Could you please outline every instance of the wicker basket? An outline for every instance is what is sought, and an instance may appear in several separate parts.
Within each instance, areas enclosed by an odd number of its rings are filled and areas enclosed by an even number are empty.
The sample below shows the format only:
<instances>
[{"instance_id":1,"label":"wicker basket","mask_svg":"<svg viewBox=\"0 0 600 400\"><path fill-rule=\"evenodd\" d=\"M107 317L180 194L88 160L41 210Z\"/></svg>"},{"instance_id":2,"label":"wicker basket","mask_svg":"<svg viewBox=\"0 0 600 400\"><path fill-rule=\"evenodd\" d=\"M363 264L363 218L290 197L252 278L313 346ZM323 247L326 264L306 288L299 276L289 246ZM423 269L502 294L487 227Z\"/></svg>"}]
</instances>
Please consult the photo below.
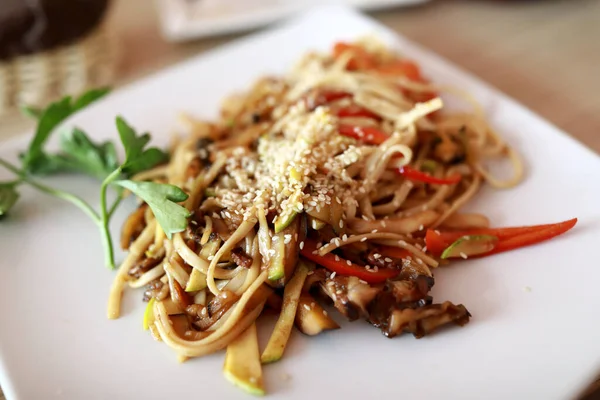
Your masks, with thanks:
<instances>
[{"instance_id":1,"label":"wicker basket","mask_svg":"<svg viewBox=\"0 0 600 400\"><path fill-rule=\"evenodd\" d=\"M116 42L110 33L106 23L102 23L89 34L72 44L36 54L20 56L5 62L0 62L0 116L15 112L21 104L37 106L42 106L54 99L69 94L78 94L91 87L107 86L113 82L116 66Z\"/></svg>"}]
</instances>

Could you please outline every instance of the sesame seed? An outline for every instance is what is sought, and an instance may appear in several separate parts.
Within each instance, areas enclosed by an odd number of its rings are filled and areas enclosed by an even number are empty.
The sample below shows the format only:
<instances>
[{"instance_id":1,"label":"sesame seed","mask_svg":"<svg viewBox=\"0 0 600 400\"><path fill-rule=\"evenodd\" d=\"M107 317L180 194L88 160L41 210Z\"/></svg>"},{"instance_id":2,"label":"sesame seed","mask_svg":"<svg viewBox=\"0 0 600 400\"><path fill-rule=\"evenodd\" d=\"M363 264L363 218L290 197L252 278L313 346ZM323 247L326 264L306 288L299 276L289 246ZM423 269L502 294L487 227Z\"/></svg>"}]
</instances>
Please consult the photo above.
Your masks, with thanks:
<instances>
[{"instance_id":1,"label":"sesame seed","mask_svg":"<svg viewBox=\"0 0 600 400\"><path fill-rule=\"evenodd\" d=\"M323 315L327 316L328 314L326 310L323 310Z\"/></svg>"},{"instance_id":2,"label":"sesame seed","mask_svg":"<svg viewBox=\"0 0 600 400\"><path fill-rule=\"evenodd\" d=\"M305 304L303 306L306 310L310 310L311 309L309 305Z\"/></svg>"},{"instance_id":3,"label":"sesame seed","mask_svg":"<svg viewBox=\"0 0 600 400\"><path fill-rule=\"evenodd\" d=\"M378 253L374 253L373 256L374 259L378 259L382 256Z\"/></svg>"},{"instance_id":4,"label":"sesame seed","mask_svg":"<svg viewBox=\"0 0 600 400\"><path fill-rule=\"evenodd\" d=\"M339 262L340 260L339 256L335 255L334 258L336 262Z\"/></svg>"},{"instance_id":5,"label":"sesame seed","mask_svg":"<svg viewBox=\"0 0 600 400\"><path fill-rule=\"evenodd\" d=\"M371 233L373 233L373 234L378 232L378 230L376 229L372 230Z\"/></svg>"},{"instance_id":6,"label":"sesame seed","mask_svg":"<svg viewBox=\"0 0 600 400\"><path fill-rule=\"evenodd\" d=\"M301 251L304 247L304 241L303 241L299 243L299 247Z\"/></svg>"},{"instance_id":7,"label":"sesame seed","mask_svg":"<svg viewBox=\"0 0 600 400\"><path fill-rule=\"evenodd\" d=\"M347 241L348 237L347 234L345 234L342 236L342 240L343 242Z\"/></svg>"},{"instance_id":8,"label":"sesame seed","mask_svg":"<svg viewBox=\"0 0 600 400\"><path fill-rule=\"evenodd\" d=\"M343 220L340 220L339 223L339 227L340 229L344 227L344 223Z\"/></svg>"},{"instance_id":9,"label":"sesame seed","mask_svg":"<svg viewBox=\"0 0 600 400\"><path fill-rule=\"evenodd\" d=\"M389 263L393 261L391 258L387 257L386 258L385 256L384 261Z\"/></svg>"},{"instance_id":10,"label":"sesame seed","mask_svg":"<svg viewBox=\"0 0 600 400\"><path fill-rule=\"evenodd\" d=\"M386 228L387 226L387 224L385 220L382 220L380 223L383 228Z\"/></svg>"},{"instance_id":11,"label":"sesame seed","mask_svg":"<svg viewBox=\"0 0 600 400\"><path fill-rule=\"evenodd\" d=\"M440 231L436 229L437 230L434 230L435 233L439 235L440 235Z\"/></svg>"},{"instance_id":12,"label":"sesame seed","mask_svg":"<svg viewBox=\"0 0 600 400\"><path fill-rule=\"evenodd\" d=\"M426 252L427 250L427 246L424 246L422 249L423 252Z\"/></svg>"},{"instance_id":13,"label":"sesame seed","mask_svg":"<svg viewBox=\"0 0 600 400\"><path fill-rule=\"evenodd\" d=\"M423 264L423 262L420 258L416 258L417 263L419 264Z\"/></svg>"},{"instance_id":14,"label":"sesame seed","mask_svg":"<svg viewBox=\"0 0 600 400\"><path fill-rule=\"evenodd\" d=\"M210 261L214 259L214 255L209 255L207 259Z\"/></svg>"},{"instance_id":15,"label":"sesame seed","mask_svg":"<svg viewBox=\"0 0 600 400\"><path fill-rule=\"evenodd\" d=\"M420 225L418 230L421 231L424 229L424 225L422 224Z\"/></svg>"},{"instance_id":16,"label":"sesame seed","mask_svg":"<svg viewBox=\"0 0 600 400\"><path fill-rule=\"evenodd\" d=\"M352 265L352 262L349 260L348 261L347 259L346 264L350 266Z\"/></svg>"},{"instance_id":17,"label":"sesame seed","mask_svg":"<svg viewBox=\"0 0 600 400\"><path fill-rule=\"evenodd\" d=\"M364 238L360 238L362 239L359 241L364 242L367 240L367 237L362 237Z\"/></svg>"},{"instance_id":18,"label":"sesame seed","mask_svg":"<svg viewBox=\"0 0 600 400\"><path fill-rule=\"evenodd\" d=\"M461 252L460 253L460 257L464 258L462 259L466 259L469 257L465 254L467 253Z\"/></svg>"},{"instance_id":19,"label":"sesame seed","mask_svg":"<svg viewBox=\"0 0 600 400\"><path fill-rule=\"evenodd\" d=\"M406 246L407 245L406 241L402 240L400 240L399 239L398 244L402 246Z\"/></svg>"},{"instance_id":20,"label":"sesame seed","mask_svg":"<svg viewBox=\"0 0 600 400\"><path fill-rule=\"evenodd\" d=\"M331 273L330 278L331 279L335 278L336 274L335 270L334 272Z\"/></svg>"},{"instance_id":21,"label":"sesame seed","mask_svg":"<svg viewBox=\"0 0 600 400\"><path fill-rule=\"evenodd\" d=\"M379 266L374 266L373 271L376 272L377 272L379 268L377 267Z\"/></svg>"}]
</instances>

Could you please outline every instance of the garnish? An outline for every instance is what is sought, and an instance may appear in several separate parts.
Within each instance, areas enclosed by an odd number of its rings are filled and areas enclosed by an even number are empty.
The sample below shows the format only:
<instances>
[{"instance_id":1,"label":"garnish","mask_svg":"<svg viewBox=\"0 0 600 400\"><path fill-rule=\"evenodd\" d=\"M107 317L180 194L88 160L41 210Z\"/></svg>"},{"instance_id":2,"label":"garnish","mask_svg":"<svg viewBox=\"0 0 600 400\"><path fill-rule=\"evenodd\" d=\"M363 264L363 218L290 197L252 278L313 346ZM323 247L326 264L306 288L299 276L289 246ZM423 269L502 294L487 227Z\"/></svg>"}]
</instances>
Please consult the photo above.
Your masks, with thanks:
<instances>
[{"instance_id":1,"label":"garnish","mask_svg":"<svg viewBox=\"0 0 600 400\"><path fill-rule=\"evenodd\" d=\"M128 189L147 202L164 232L170 238L173 233L184 231L187 225L188 210L176 203L187 199L187 194L177 187L172 185L128 180L134 174L153 167L167 160L167 154L157 148L146 148L151 138L147 132L138 136L133 128L128 125L122 117L117 117L116 125L126 156L122 165L118 159L114 143L109 141L97 144L81 129L73 128L63 134L60 144L61 150L55 154L46 152L44 146L54 131L66 118L96 101L109 92L105 89L97 89L88 92L73 101L69 96L41 110L30 107L23 107L24 113L38 119L36 132L27 149L21 156L21 167L0 158L0 164L16 175L18 179L10 182L0 182L0 217L5 216L16 203L19 197L17 187L22 184L27 184L40 191L67 201L81 209L100 229L105 251L107 267L114 268L114 259L113 242L109 229L110 220L123 198L123 188ZM38 181L35 177L58 172L72 172L81 173L101 180L100 193L100 211L95 210L91 205L75 194L47 186ZM107 199L108 187L112 185L116 187L118 196L109 207Z\"/></svg>"}]
</instances>

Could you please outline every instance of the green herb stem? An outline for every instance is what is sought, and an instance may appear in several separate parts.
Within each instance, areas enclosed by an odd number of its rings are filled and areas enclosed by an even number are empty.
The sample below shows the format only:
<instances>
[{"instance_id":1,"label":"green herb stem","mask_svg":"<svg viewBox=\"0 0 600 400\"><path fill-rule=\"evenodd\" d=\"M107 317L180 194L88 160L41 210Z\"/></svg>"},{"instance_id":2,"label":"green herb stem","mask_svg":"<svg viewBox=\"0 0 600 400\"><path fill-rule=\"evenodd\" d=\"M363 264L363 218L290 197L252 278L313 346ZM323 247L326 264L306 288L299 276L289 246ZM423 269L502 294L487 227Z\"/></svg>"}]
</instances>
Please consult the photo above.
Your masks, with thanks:
<instances>
[{"instance_id":1,"label":"green herb stem","mask_svg":"<svg viewBox=\"0 0 600 400\"><path fill-rule=\"evenodd\" d=\"M110 269L114 269L115 265L114 260L114 250L109 228L109 224L110 218L118 205L120 196L111 207L109 211L107 207L107 190L110 183L117 179L121 173L121 169L118 168L106 177L101 186L101 219L99 223L100 228L105 250L105 258L107 265Z\"/></svg>"},{"instance_id":2,"label":"green herb stem","mask_svg":"<svg viewBox=\"0 0 600 400\"><path fill-rule=\"evenodd\" d=\"M42 192L59 198L71 203L79 208L95 222L100 223L100 217L89 205L89 204L79 197L70 193L44 185L29 177L15 166L8 162L0 158L0 165L1 165L19 177L22 182L25 182Z\"/></svg>"}]
</instances>

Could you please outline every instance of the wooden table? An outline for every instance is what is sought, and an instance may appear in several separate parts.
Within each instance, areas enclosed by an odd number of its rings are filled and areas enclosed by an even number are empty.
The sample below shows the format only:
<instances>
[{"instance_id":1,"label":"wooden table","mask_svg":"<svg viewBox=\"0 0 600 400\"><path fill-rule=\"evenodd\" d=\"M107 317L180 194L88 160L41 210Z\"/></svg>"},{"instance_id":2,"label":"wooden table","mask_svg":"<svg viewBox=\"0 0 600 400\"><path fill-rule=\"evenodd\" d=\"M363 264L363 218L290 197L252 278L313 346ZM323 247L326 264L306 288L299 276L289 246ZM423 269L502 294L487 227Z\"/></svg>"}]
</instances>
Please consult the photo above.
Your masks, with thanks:
<instances>
[{"instance_id":1,"label":"wooden table","mask_svg":"<svg viewBox=\"0 0 600 400\"><path fill-rule=\"evenodd\" d=\"M467 0L435 0L424 6L374 13L376 19L412 40L425 46L475 74L519 101L596 151L600 152L600 78L598 71L600 60L600 1L594 0L483 1ZM155 12L147 0L116 0L108 20L123 49L121 64L117 86L140 78L160 69L234 39L236 35L207 39L185 44L172 44L162 41L158 30ZM18 116L0 121L0 139L23 132L32 125Z\"/></svg>"}]
</instances>

